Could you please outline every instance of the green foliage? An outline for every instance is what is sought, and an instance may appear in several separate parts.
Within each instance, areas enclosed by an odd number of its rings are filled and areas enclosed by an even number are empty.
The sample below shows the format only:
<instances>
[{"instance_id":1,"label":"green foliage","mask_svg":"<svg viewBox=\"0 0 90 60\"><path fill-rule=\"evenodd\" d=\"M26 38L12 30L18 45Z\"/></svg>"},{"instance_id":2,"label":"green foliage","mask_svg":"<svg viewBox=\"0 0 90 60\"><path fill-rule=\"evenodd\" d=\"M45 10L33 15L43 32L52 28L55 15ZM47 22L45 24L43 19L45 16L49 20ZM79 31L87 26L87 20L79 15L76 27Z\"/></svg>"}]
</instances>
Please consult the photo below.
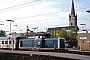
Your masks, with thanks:
<instances>
[{"instance_id":1,"label":"green foliage","mask_svg":"<svg viewBox=\"0 0 90 60\"><path fill-rule=\"evenodd\" d=\"M60 35L60 30L56 30L56 37L57 39Z\"/></svg>"},{"instance_id":2,"label":"green foliage","mask_svg":"<svg viewBox=\"0 0 90 60\"><path fill-rule=\"evenodd\" d=\"M0 37L6 37L6 32L2 30L0 32Z\"/></svg>"},{"instance_id":3,"label":"green foliage","mask_svg":"<svg viewBox=\"0 0 90 60\"><path fill-rule=\"evenodd\" d=\"M55 32L53 31L48 32L50 33L52 39L53 38L55 37Z\"/></svg>"},{"instance_id":4,"label":"green foliage","mask_svg":"<svg viewBox=\"0 0 90 60\"><path fill-rule=\"evenodd\" d=\"M55 38L62 37L66 39L70 39L77 40L77 35L75 31L74 30L74 29L69 30L71 31L66 31L66 29L64 28L60 29L62 30L57 30L49 32L51 36L51 38L57 37Z\"/></svg>"},{"instance_id":5,"label":"green foliage","mask_svg":"<svg viewBox=\"0 0 90 60\"><path fill-rule=\"evenodd\" d=\"M65 28L64 28L60 30L60 37L67 38L67 32Z\"/></svg>"},{"instance_id":6,"label":"green foliage","mask_svg":"<svg viewBox=\"0 0 90 60\"><path fill-rule=\"evenodd\" d=\"M63 27L61 30L52 31L50 32L51 36L51 38L57 37L55 38L62 37L66 39L66 41L70 42L70 47L77 46L77 34L74 30L74 29L69 30L71 31L66 31L65 27L64 29Z\"/></svg>"},{"instance_id":7,"label":"green foliage","mask_svg":"<svg viewBox=\"0 0 90 60\"><path fill-rule=\"evenodd\" d=\"M67 36L72 39L75 40L77 40L77 35L74 30L75 29L71 29L71 31L68 31Z\"/></svg>"},{"instance_id":8,"label":"green foliage","mask_svg":"<svg viewBox=\"0 0 90 60\"><path fill-rule=\"evenodd\" d=\"M24 39L27 37L25 36L20 36Z\"/></svg>"}]
</instances>

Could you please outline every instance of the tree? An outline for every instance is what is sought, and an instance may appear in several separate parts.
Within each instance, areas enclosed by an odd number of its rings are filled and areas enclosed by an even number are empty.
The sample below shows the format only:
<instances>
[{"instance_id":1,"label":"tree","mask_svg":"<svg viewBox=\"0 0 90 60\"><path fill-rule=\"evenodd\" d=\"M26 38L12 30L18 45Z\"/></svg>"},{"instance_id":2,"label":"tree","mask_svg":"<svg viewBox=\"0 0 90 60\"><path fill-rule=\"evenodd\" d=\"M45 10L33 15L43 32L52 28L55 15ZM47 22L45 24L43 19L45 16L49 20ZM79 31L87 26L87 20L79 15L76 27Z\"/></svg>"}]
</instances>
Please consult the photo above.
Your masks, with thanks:
<instances>
[{"instance_id":1,"label":"tree","mask_svg":"<svg viewBox=\"0 0 90 60\"><path fill-rule=\"evenodd\" d=\"M0 37L6 37L6 32L2 30L0 32Z\"/></svg>"},{"instance_id":2,"label":"tree","mask_svg":"<svg viewBox=\"0 0 90 60\"><path fill-rule=\"evenodd\" d=\"M49 32L51 36L51 38L54 38L54 32L52 31Z\"/></svg>"},{"instance_id":3,"label":"tree","mask_svg":"<svg viewBox=\"0 0 90 60\"><path fill-rule=\"evenodd\" d=\"M75 33L74 29L71 29L71 30L67 32L67 36L73 38L71 39L77 40L77 33Z\"/></svg>"},{"instance_id":4,"label":"tree","mask_svg":"<svg viewBox=\"0 0 90 60\"><path fill-rule=\"evenodd\" d=\"M73 47L73 46L77 46L77 33L73 30L75 29L71 29L71 30L67 32L67 36L66 40L70 42L70 46Z\"/></svg>"},{"instance_id":5,"label":"tree","mask_svg":"<svg viewBox=\"0 0 90 60\"><path fill-rule=\"evenodd\" d=\"M56 30L56 38L60 37L60 30Z\"/></svg>"},{"instance_id":6,"label":"tree","mask_svg":"<svg viewBox=\"0 0 90 60\"><path fill-rule=\"evenodd\" d=\"M65 38L67 42L68 41L70 43L70 47L77 46L77 34L74 30L74 29L69 30L71 31L67 31L65 30L67 29L63 28L60 30L52 31L50 32L51 38L55 38L56 36L56 38L61 37Z\"/></svg>"},{"instance_id":7,"label":"tree","mask_svg":"<svg viewBox=\"0 0 90 60\"><path fill-rule=\"evenodd\" d=\"M67 37L67 32L65 28L62 28L60 31L60 37L62 37L66 39Z\"/></svg>"}]
</instances>

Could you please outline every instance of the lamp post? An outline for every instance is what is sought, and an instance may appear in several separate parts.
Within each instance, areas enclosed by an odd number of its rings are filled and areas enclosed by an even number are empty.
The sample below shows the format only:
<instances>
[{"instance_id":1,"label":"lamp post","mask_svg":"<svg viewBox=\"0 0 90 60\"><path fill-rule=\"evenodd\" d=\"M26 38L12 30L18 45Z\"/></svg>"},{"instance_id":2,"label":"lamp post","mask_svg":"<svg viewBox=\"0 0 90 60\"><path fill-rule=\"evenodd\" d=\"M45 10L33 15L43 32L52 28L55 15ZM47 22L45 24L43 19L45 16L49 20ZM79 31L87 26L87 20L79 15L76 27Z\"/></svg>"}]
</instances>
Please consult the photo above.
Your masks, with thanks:
<instances>
[{"instance_id":1,"label":"lamp post","mask_svg":"<svg viewBox=\"0 0 90 60\"><path fill-rule=\"evenodd\" d=\"M11 22L15 22L12 20L5 20L10 22L10 35L11 33ZM12 44L12 51L14 47L13 45L14 41ZM9 51L10 49L10 41L9 42ZM10 38L8 39L10 40Z\"/></svg>"},{"instance_id":2,"label":"lamp post","mask_svg":"<svg viewBox=\"0 0 90 60\"><path fill-rule=\"evenodd\" d=\"M89 13L89 20L90 18L90 10L85 11Z\"/></svg>"},{"instance_id":3,"label":"lamp post","mask_svg":"<svg viewBox=\"0 0 90 60\"><path fill-rule=\"evenodd\" d=\"M89 20L90 18L90 10L85 11L89 13Z\"/></svg>"},{"instance_id":4,"label":"lamp post","mask_svg":"<svg viewBox=\"0 0 90 60\"><path fill-rule=\"evenodd\" d=\"M83 45L85 37L84 39L84 26L87 24L79 24L83 26L82 32L83 31L81 39L82 39L81 44L81 45L80 48L81 46L80 51L83 51L84 47Z\"/></svg>"},{"instance_id":5,"label":"lamp post","mask_svg":"<svg viewBox=\"0 0 90 60\"><path fill-rule=\"evenodd\" d=\"M10 22L10 34L11 32L11 22L15 22L12 20L6 20Z\"/></svg>"},{"instance_id":6,"label":"lamp post","mask_svg":"<svg viewBox=\"0 0 90 60\"><path fill-rule=\"evenodd\" d=\"M90 13L90 10L85 11L89 13Z\"/></svg>"},{"instance_id":7,"label":"lamp post","mask_svg":"<svg viewBox=\"0 0 90 60\"><path fill-rule=\"evenodd\" d=\"M90 50L90 32L89 34L89 52ZM85 11L89 13L89 20L90 18L90 10Z\"/></svg>"},{"instance_id":8,"label":"lamp post","mask_svg":"<svg viewBox=\"0 0 90 60\"><path fill-rule=\"evenodd\" d=\"M83 30L84 30L84 26L87 24L85 24L81 23L83 24L79 24L83 26Z\"/></svg>"}]
</instances>

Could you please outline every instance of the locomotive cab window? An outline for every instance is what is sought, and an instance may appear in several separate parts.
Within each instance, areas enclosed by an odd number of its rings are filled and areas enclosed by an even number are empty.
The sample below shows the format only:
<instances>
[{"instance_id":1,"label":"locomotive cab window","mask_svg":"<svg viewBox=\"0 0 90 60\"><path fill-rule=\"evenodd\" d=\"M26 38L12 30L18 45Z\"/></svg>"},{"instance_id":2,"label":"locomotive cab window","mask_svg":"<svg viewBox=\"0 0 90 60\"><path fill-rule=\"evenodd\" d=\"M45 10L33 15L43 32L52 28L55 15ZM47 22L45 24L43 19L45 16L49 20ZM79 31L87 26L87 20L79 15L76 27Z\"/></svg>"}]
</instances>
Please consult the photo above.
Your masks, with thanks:
<instances>
[{"instance_id":1,"label":"locomotive cab window","mask_svg":"<svg viewBox=\"0 0 90 60\"><path fill-rule=\"evenodd\" d=\"M4 41L2 41L2 44L4 44Z\"/></svg>"},{"instance_id":2,"label":"locomotive cab window","mask_svg":"<svg viewBox=\"0 0 90 60\"><path fill-rule=\"evenodd\" d=\"M8 41L5 41L5 44L8 44Z\"/></svg>"}]
</instances>

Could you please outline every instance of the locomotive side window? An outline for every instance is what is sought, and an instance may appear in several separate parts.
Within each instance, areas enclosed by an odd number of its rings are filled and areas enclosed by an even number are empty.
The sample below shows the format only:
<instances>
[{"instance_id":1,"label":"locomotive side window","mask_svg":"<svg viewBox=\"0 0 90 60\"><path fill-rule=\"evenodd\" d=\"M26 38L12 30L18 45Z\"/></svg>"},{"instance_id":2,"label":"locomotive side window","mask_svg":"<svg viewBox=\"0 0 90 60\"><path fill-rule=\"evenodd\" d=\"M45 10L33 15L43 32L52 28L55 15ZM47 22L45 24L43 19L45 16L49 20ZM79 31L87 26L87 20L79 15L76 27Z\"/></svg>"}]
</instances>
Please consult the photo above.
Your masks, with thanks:
<instances>
[{"instance_id":1,"label":"locomotive side window","mask_svg":"<svg viewBox=\"0 0 90 60\"><path fill-rule=\"evenodd\" d=\"M13 45L15 43L13 40Z\"/></svg>"},{"instance_id":2,"label":"locomotive side window","mask_svg":"<svg viewBox=\"0 0 90 60\"><path fill-rule=\"evenodd\" d=\"M2 44L4 44L4 41L2 41Z\"/></svg>"},{"instance_id":3,"label":"locomotive side window","mask_svg":"<svg viewBox=\"0 0 90 60\"><path fill-rule=\"evenodd\" d=\"M9 44L11 44L11 41L9 41Z\"/></svg>"},{"instance_id":4,"label":"locomotive side window","mask_svg":"<svg viewBox=\"0 0 90 60\"><path fill-rule=\"evenodd\" d=\"M5 44L8 44L8 41L5 41Z\"/></svg>"}]
</instances>

